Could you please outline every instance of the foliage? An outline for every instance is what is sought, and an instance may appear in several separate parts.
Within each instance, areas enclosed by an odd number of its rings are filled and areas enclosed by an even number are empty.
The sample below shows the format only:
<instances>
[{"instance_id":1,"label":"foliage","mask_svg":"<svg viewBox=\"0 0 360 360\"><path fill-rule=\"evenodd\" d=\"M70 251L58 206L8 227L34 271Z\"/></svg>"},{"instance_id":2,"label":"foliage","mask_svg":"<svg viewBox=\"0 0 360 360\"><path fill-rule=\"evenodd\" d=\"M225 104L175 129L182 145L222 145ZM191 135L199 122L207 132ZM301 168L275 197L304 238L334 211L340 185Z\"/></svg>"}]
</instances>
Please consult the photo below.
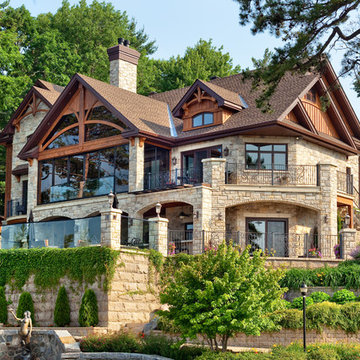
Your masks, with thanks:
<instances>
[{"instance_id":1,"label":"foliage","mask_svg":"<svg viewBox=\"0 0 360 360\"><path fill-rule=\"evenodd\" d=\"M308 351L307 358L307 360L339 360L339 357L337 353L334 349L328 349L319 346L315 347L311 347Z\"/></svg>"},{"instance_id":2,"label":"foliage","mask_svg":"<svg viewBox=\"0 0 360 360\"><path fill-rule=\"evenodd\" d=\"M343 304L347 302L355 301L356 299L356 297L354 293L353 292L346 289L342 289L334 293L334 294L331 300L336 303L341 304Z\"/></svg>"},{"instance_id":3,"label":"foliage","mask_svg":"<svg viewBox=\"0 0 360 360\"><path fill-rule=\"evenodd\" d=\"M310 297L313 301L313 303L320 303L326 301L330 301L330 295L324 292L318 291L310 294Z\"/></svg>"},{"instance_id":4,"label":"foliage","mask_svg":"<svg viewBox=\"0 0 360 360\"><path fill-rule=\"evenodd\" d=\"M8 302L6 299L4 287L0 286L0 323L6 324L8 320L8 311L7 307L9 303Z\"/></svg>"},{"instance_id":5,"label":"foliage","mask_svg":"<svg viewBox=\"0 0 360 360\"><path fill-rule=\"evenodd\" d=\"M194 258L189 262L176 260L177 256L171 257L176 267L171 268L169 264L163 269L167 272L166 280L162 284L162 288L160 296L161 302L169 304L171 310L160 312L163 316L174 321L175 326L180 328L183 336L192 338L199 334L207 338L212 349L218 349L217 337L221 339L222 348L226 350L228 338L239 332L256 335L265 329L273 329L275 325L273 319L263 316L281 306L281 296L284 290L279 286L278 282L283 275L283 270L279 269L265 268L266 257L259 251L254 251L250 257L249 248L242 252L230 245L224 243L219 246L218 251L210 250Z\"/></svg>"},{"instance_id":6,"label":"foliage","mask_svg":"<svg viewBox=\"0 0 360 360\"><path fill-rule=\"evenodd\" d=\"M18 305L16 313L17 318L23 318L24 316L25 311L30 311L31 315L32 323L35 324L34 315L34 305L32 297L30 293L28 292L23 292L20 296Z\"/></svg>"},{"instance_id":7,"label":"foliage","mask_svg":"<svg viewBox=\"0 0 360 360\"><path fill-rule=\"evenodd\" d=\"M154 265L155 269L159 272L161 271L161 269L163 262L163 257L161 253L153 249L151 249L149 254L149 258L150 262Z\"/></svg>"},{"instance_id":8,"label":"foliage","mask_svg":"<svg viewBox=\"0 0 360 360\"><path fill-rule=\"evenodd\" d=\"M254 86L259 88L263 83L265 86L257 102L265 111L271 109L269 100L279 82L286 72L293 71L304 73L314 68L321 71L326 60L324 54L334 48L335 44L337 49L341 47L346 50L343 59L343 73L354 72L354 81L355 89L359 92L359 71L358 52L360 44L359 37L360 30L357 23L353 23L351 17L357 10L358 2L353 0L305 1L307 0L287 1L257 0L234 0L239 3L240 11L240 25L252 24L251 30L254 35L268 30L271 35L278 37L284 42L284 46L276 48L273 53L265 52L263 60L253 60L256 70L251 74Z\"/></svg>"},{"instance_id":9,"label":"foliage","mask_svg":"<svg viewBox=\"0 0 360 360\"><path fill-rule=\"evenodd\" d=\"M350 255L353 259L358 260L360 259L360 247L359 245L357 246L351 251Z\"/></svg>"},{"instance_id":10,"label":"foliage","mask_svg":"<svg viewBox=\"0 0 360 360\"><path fill-rule=\"evenodd\" d=\"M297 309L302 309L303 307L303 297L301 296L296 298L295 298L292 303L292 308ZM312 305L314 302L312 298L310 297L306 297L305 300L306 306Z\"/></svg>"},{"instance_id":11,"label":"foliage","mask_svg":"<svg viewBox=\"0 0 360 360\"><path fill-rule=\"evenodd\" d=\"M95 292L91 289L86 289L84 295L83 294L81 305L79 311L79 322L80 326L84 327L95 326L97 325L99 321L98 316L98 307L97 300Z\"/></svg>"},{"instance_id":12,"label":"foliage","mask_svg":"<svg viewBox=\"0 0 360 360\"><path fill-rule=\"evenodd\" d=\"M348 289L360 289L360 278L358 274L360 273L360 263L355 261L346 261L341 263L336 267L328 267L326 266L322 268L312 269L302 269L294 268L286 271L284 278L281 281L281 285L292 290L298 290L304 281L309 286L329 286L333 288L340 287L344 287Z\"/></svg>"},{"instance_id":13,"label":"foliage","mask_svg":"<svg viewBox=\"0 0 360 360\"><path fill-rule=\"evenodd\" d=\"M66 290L64 286L62 286L59 290L56 301L55 305L54 314L54 323L58 326L65 326L70 324L70 308L68 296Z\"/></svg>"},{"instance_id":14,"label":"foliage","mask_svg":"<svg viewBox=\"0 0 360 360\"><path fill-rule=\"evenodd\" d=\"M342 320L341 317L341 306L333 303L327 302L316 304L309 307L306 312L307 322L308 320L307 326L308 328L317 330L322 331L323 326L327 326L333 328L338 328Z\"/></svg>"},{"instance_id":15,"label":"foliage","mask_svg":"<svg viewBox=\"0 0 360 360\"><path fill-rule=\"evenodd\" d=\"M41 248L37 249L22 249L0 250L0 287L8 284L21 289L32 274L34 275L34 282L37 287L41 289L52 288L57 288L59 284L60 279L66 276L70 279L81 284L91 284L98 280L100 284L101 277L103 280L102 286L104 291L108 289L114 274L117 260L119 252L103 247L88 247L84 248L54 249Z\"/></svg>"},{"instance_id":16,"label":"foliage","mask_svg":"<svg viewBox=\"0 0 360 360\"><path fill-rule=\"evenodd\" d=\"M347 332L355 333L359 331L360 329L360 303L358 302L353 302L342 305L340 309L341 311L341 322L340 324L341 328Z\"/></svg>"}]
</instances>

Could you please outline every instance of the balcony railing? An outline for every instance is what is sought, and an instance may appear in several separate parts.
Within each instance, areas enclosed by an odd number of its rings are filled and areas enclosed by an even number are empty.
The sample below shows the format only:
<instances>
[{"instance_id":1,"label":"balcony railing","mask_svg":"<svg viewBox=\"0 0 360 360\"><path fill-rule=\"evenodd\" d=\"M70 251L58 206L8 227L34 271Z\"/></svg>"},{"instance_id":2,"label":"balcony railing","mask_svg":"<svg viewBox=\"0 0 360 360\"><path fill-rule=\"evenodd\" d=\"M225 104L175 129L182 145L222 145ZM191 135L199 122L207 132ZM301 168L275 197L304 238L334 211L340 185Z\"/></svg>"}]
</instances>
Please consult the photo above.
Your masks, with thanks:
<instances>
[{"instance_id":1,"label":"balcony railing","mask_svg":"<svg viewBox=\"0 0 360 360\"><path fill-rule=\"evenodd\" d=\"M194 185L199 185L202 181L202 173L200 169L192 169L188 170L180 169L175 169L171 171L162 171L153 173L149 172L144 174L144 190L161 190L175 188L179 186Z\"/></svg>"},{"instance_id":2,"label":"balcony railing","mask_svg":"<svg viewBox=\"0 0 360 360\"><path fill-rule=\"evenodd\" d=\"M24 204L22 200L18 199L12 199L14 200L7 201L6 216L7 217L17 216L21 215L25 215L27 212L27 208L26 204Z\"/></svg>"},{"instance_id":3,"label":"balcony railing","mask_svg":"<svg viewBox=\"0 0 360 360\"><path fill-rule=\"evenodd\" d=\"M319 170L317 165L278 165L274 164L268 169L255 169L247 168L245 164L230 163L226 163L226 184L239 184L264 185L291 186L295 185L300 186L319 186Z\"/></svg>"},{"instance_id":4,"label":"balcony railing","mask_svg":"<svg viewBox=\"0 0 360 360\"><path fill-rule=\"evenodd\" d=\"M353 180L353 176L352 174L344 173L346 172L337 171L337 190L348 194L351 195L355 194L354 193Z\"/></svg>"}]
</instances>

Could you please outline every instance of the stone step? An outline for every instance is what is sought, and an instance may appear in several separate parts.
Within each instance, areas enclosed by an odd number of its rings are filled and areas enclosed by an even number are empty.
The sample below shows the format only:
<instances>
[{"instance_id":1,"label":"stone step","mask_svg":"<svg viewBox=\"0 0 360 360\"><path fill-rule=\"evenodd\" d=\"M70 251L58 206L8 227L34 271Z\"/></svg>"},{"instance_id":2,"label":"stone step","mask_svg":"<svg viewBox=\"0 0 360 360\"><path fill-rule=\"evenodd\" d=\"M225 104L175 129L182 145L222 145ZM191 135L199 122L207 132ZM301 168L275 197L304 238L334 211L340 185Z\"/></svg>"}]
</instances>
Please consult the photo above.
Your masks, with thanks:
<instances>
[{"instance_id":1,"label":"stone step","mask_svg":"<svg viewBox=\"0 0 360 360\"><path fill-rule=\"evenodd\" d=\"M76 353L63 353L61 357L61 359L80 359L80 354L82 353L78 352Z\"/></svg>"}]
</instances>

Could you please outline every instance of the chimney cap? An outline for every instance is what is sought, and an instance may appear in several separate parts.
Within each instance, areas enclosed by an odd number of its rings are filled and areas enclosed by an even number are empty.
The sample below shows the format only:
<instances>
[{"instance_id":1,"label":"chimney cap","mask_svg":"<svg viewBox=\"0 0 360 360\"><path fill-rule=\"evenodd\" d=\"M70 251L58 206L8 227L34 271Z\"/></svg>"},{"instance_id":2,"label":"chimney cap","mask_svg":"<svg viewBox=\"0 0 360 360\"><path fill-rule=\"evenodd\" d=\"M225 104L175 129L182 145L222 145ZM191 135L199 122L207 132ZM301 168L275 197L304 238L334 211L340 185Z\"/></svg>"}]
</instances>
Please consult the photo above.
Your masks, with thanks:
<instances>
[{"instance_id":1,"label":"chimney cap","mask_svg":"<svg viewBox=\"0 0 360 360\"><path fill-rule=\"evenodd\" d=\"M130 43L130 41L126 39L125 41L124 39L124 46L129 47Z\"/></svg>"},{"instance_id":2,"label":"chimney cap","mask_svg":"<svg viewBox=\"0 0 360 360\"><path fill-rule=\"evenodd\" d=\"M136 50L131 48L128 46L124 46L126 41L125 39L124 44L119 44L108 49L107 50L108 55L110 61L117 60L121 60L137 65L141 54Z\"/></svg>"},{"instance_id":3,"label":"chimney cap","mask_svg":"<svg viewBox=\"0 0 360 360\"><path fill-rule=\"evenodd\" d=\"M118 43L119 45L123 45L124 41L124 38L120 37L119 39L118 37Z\"/></svg>"}]
</instances>

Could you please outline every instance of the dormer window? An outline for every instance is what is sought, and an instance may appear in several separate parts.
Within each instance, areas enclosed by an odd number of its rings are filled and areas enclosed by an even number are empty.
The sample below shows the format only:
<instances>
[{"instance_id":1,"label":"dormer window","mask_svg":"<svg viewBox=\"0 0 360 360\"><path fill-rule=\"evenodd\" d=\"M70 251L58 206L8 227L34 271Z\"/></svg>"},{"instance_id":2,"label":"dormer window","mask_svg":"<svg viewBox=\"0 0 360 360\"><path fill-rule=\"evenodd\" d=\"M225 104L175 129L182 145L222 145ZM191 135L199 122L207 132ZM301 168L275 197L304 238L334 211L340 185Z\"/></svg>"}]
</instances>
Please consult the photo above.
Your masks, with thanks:
<instances>
[{"instance_id":1,"label":"dormer window","mask_svg":"<svg viewBox=\"0 0 360 360\"><path fill-rule=\"evenodd\" d=\"M214 118L213 113L205 112L203 113L201 113L193 117L192 122L192 126L193 128L203 126L210 125L214 123Z\"/></svg>"},{"instance_id":2,"label":"dormer window","mask_svg":"<svg viewBox=\"0 0 360 360\"><path fill-rule=\"evenodd\" d=\"M310 101L314 103L316 103L316 92L314 88L313 88L306 94L306 98L309 102Z\"/></svg>"}]
</instances>

